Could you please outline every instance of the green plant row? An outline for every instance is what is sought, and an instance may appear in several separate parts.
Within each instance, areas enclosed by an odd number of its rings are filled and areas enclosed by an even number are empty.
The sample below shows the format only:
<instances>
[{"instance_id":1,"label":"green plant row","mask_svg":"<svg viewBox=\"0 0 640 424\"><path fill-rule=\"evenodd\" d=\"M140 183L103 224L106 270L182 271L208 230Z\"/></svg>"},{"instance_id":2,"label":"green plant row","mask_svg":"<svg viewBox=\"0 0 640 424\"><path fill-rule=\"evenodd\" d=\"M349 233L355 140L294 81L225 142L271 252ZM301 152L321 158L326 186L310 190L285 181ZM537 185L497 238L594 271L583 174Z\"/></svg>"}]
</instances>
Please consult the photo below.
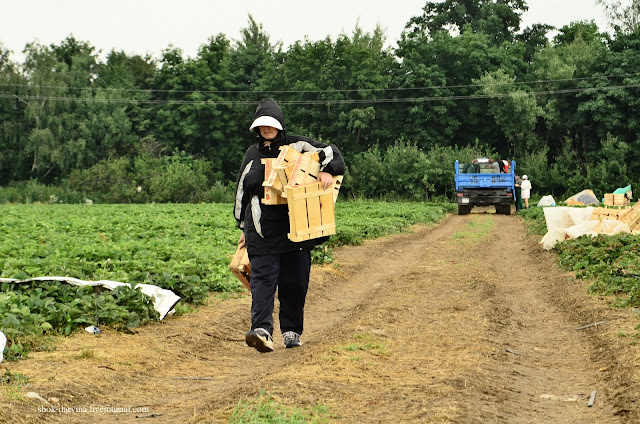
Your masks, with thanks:
<instances>
[{"instance_id":1,"label":"green plant row","mask_svg":"<svg viewBox=\"0 0 640 424\"><path fill-rule=\"evenodd\" d=\"M595 237L583 236L558 243L553 250L558 256L560 265L565 269L574 271L577 278L588 280L590 284L590 292L595 294L616 296L615 304L619 306L640 306L640 236L632 234L619 234L614 236L602 235ZM535 207L517 213L525 219L529 233L543 236L547 230L544 215L544 208Z\"/></svg>"},{"instance_id":2,"label":"green plant row","mask_svg":"<svg viewBox=\"0 0 640 424\"><path fill-rule=\"evenodd\" d=\"M74 205L62 204L40 204L36 205L3 205L0 217L0 277L18 279L48 276L72 277L88 281L111 280L132 284L151 284L174 291L183 302L195 305L203 303L211 292L229 292L241 290L240 285L228 269L240 232L236 227L231 204ZM11 359L25 357L30 350L45 349L49 338L56 335L66 335L88 325L132 328L158 318L150 299L136 289L120 288L112 292L54 282L2 284L0 294L0 324L8 339L6 358ZM337 203L336 216L338 231L328 242L313 251L314 264L332 261L332 247L348 244L360 244L363 240L400 232L416 222L435 222L443 218L455 205L404 202L344 201Z\"/></svg>"},{"instance_id":3,"label":"green plant row","mask_svg":"<svg viewBox=\"0 0 640 424\"><path fill-rule=\"evenodd\" d=\"M68 335L77 328L90 325L101 326L119 326L130 329L158 318L158 312L154 309L152 299L137 290L125 286L119 287L112 291L95 292L95 288L88 286L79 287L55 282L39 282L35 283L2 283L0 291L0 324L8 340L6 359L10 360L26 357L29 350L45 347L48 340L47 336L58 335Z\"/></svg>"},{"instance_id":4,"label":"green plant row","mask_svg":"<svg viewBox=\"0 0 640 424\"><path fill-rule=\"evenodd\" d=\"M583 236L560 243L555 248L559 256L561 265L566 269L573 270L578 278L586 279L591 282L590 291L597 294L606 295L613 295L617 296L616 305L621 306L640 306L640 236L631 234L619 234L614 236L603 235L594 237Z\"/></svg>"}]
</instances>

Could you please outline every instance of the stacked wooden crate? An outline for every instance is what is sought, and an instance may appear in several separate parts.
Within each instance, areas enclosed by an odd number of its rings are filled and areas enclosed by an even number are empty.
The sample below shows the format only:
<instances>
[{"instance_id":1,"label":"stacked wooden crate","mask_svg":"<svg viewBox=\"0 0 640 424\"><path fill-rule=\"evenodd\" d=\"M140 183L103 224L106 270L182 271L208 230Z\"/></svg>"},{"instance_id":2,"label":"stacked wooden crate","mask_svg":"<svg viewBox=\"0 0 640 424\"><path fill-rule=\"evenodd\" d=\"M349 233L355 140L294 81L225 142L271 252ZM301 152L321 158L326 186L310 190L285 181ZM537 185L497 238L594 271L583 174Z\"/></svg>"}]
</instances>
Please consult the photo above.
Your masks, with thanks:
<instances>
[{"instance_id":1,"label":"stacked wooden crate","mask_svg":"<svg viewBox=\"0 0 640 424\"><path fill-rule=\"evenodd\" d=\"M631 202L631 198L625 193L605 193L604 198L604 206L629 206Z\"/></svg>"},{"instance_id":2,"label":"stacked wooden crate","mask_svg":"<svg viewBox=\"0 0 640 424\"><path fill-rule=\"evenodd\" d=\"M630 228L632 232L636 231L640 232L640 202L636 202L633 208L629 208L627 214L620 218L621 221L627 224Z\"/></svg>"},{"instance_id":3,"label":"stacked wooden crate","mask_svg":"<svg viewBox=\"0 0 640 424\"><path fill-rule=\"evenodd\" d=\"M335 219L334 204L337 199L343 176L334 176L334 184L328 189L323 191L318 180L320 169L319 157L317 153L311 152L300 153L291 146L282 146L279 155L276 159L264 159L265 167L265 179L263 184L265 192L262 202L269 205L280 204L288 204L290 226L289 239L297 242L335 234Z\"/></svg>"},{"instance_id":4,"label":"stacked wooden crate","mask_svg":"<svg viewBox=\"0 0 640 424\"><path fill-rule=\"evenodd\" d=\"M602 207L594 208L591 218L593 220L603 221L608 220L620 221L628 225L631 231L640 231L640 202L637 202L634 207L626 206L628 207L618 208Z\"/></svg>"}]
</instances>

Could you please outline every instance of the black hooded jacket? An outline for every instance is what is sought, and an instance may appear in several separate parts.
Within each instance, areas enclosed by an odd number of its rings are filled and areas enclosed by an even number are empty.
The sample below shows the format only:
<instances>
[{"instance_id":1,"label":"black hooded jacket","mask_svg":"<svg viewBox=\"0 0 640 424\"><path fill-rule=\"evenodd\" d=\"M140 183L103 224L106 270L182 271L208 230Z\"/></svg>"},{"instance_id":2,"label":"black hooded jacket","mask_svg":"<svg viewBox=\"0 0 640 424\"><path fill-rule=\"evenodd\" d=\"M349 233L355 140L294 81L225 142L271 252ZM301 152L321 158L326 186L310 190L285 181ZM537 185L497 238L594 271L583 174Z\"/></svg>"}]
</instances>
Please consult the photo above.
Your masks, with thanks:
<instances>
[{"instance_id":1,"label":"black hooded jacket","mask_svg":"<svg viewBox=\"0 0 640 424\"><path fill-rule=\"evenodd\" d=\"M310 151L319 153L321 166L320 170L333 175L343 175L345 171L345 164L341 154L335 146L318 142L306 137L286 133L284 114L278 104L272 99L266 99L261 102L256 111L254 120L262 116L269 116L278 120L283 128L269 145L264 144L265 140L260 136L259 128L253 128L257 135L257 142L248 148L241 166L236 184L234 214L239 228L243 229L249 255L270 254L277 254L295 251L302 247L313 247L327 239L314 239L301 242L293 242L288 239L289 226L288 205L264 205L261 201L264 195L263 183L265 176L264 164L260 163L262 158L277 158L280 146L289 145L301 153Z\"/></svg>"}]
</instances>

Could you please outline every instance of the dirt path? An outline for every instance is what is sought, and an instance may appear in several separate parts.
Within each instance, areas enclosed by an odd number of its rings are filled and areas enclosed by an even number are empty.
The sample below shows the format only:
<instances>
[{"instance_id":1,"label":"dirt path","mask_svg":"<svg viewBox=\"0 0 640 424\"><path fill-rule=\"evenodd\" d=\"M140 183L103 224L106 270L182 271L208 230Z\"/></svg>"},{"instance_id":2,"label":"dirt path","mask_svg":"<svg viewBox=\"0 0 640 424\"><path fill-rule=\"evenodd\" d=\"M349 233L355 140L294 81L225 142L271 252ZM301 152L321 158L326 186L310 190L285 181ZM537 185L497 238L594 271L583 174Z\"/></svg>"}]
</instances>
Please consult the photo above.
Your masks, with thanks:
<instances>
[{"instance_id":1,"label":"dirt path","mask_svg":"<svg viewBox=\"0 0 640 424\"><path fill-rule=\"evenodd\" d=\"M33 359L1 365L32 378L27 389L55 402L48 411L38 410L41 403L20 401L6 392L0 400L0 422L99 422L181 422L194 423L225 422L240 399L255 399L262 388L283 404L304 407L320 404L329 407L334 423L491 423L640 423L640 352L632 343L638 318L632 311L608 308L606 300L586 294L586 286L556 268L553 255L541 250L533 237L526 237L524 225L514 216L475 214L449 217L438 227L417 226L412 234L396 236L336 250L336 266L313 268L302 348L287 350L279 346L280 334L276 334L277 351L262 355L244 345L243 335L248 326L249 297L214 302L194 313L142 328L135 336L107 331L98 337L82 333L61 342L56 351L33 354ZM593 390L598 391L593 408L586 405ZM104 408L123 408L118 412L99 412ZM607 323L578 330L582 326L603 321Z\"/></svg>"}]
</instances>

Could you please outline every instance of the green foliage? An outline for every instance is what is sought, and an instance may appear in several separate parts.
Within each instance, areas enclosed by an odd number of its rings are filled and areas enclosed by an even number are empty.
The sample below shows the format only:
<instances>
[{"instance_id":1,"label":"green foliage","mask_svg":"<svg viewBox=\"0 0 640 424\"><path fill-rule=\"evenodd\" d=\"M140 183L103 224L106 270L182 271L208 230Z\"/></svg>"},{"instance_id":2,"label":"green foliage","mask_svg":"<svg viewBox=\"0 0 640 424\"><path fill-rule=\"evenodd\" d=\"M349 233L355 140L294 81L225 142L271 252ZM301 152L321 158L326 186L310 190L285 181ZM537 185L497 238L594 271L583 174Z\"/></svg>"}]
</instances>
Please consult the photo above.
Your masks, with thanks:
<instances>
[{"instance_id":1,"label":"green foliage","mask_svg":"<svg viewBox=\"0 0 640 424\"><path fill-rule=\"evenodd\" d=\"M491 0L428 2L411 20L392 50L381 27L367 33L359 27L334 39L303 40L286 47L274 42L251 15L239 41L230 41L223 33L207 38L194 57L184 57L182 49L170 45L158 59L111 50L104 59L90 43L70 37L48 46L36 42L26 45L24 63L13 63L9 52L0 47L0 177L0 185L13 189L17 182L34 181L47 187L62 187L64 193L51 193L66 203L79 203L85 198L104 203L203 202L230 200L227 182L235 180L238 165L255 135L247 129L257 104L263 97L276 97L284 109L288 131L325 140L340 147L355 178L344 183L345 194L423 200L452 195L451 158L474 144L489 152L486 157L517 159L520 168L535 177L535 192L560 196L587 188L611 192L613 184L640 185L640 140L636 131L640 124L638 31L636 10L607 5L611 19L621 24L612 35L605 34L592 22L573 22L561 26L551 43L547 38L552 26L542 23L521 30L521 14L528 9L524 0ZM19 190L0 193L3 202L45 202L47 197L22 196ZM440 163L430 154L440 154Z\"/></svg>"},{"instance_id":2,"label":"green foliage","mask_svg":"<svg viewBox=\"0 0 640 424\"><path fill-rule=\"evenodd\" d=\"M5 375L0 378L0 383L4 385L13 385L11 386L20 385L25 385L29 383L29 378L20 373L12 373L9 369L5 369Z\"/></svg>"},{"instance_id":3,"label":"green foliage","mask_svg":"<svg viewBox=\"0 0 640 424\"><path fill-rule=\"evenodd\" d=\"M212 163L205 159L197 159L185 153L176 151L171 156L154 157L146 153L136 157L133 161L127 158L109 159L101 161L88 169L74 171L65 181L65 185L72 191L83 191L92 193L95 199L104 203L143 203L147 202L170 203L229 202L233 197L233 189L230 184L225 185L218 180L222 175L213 171Z\"/></svg>"},{"instance_id":4,"label":"green foliage","mask_svg":"<svg viewBox=\"0 0 640 424\"><path fill-rule=\"evenodd\" d=\"M542 236L546 234L547 232L546 222L544 216L544 207L539 207L533 206L528 209L522 209L516 213L520 216L525 220L527 225L527 229L528 233L537 235Z\"/></svg>"},{"instance_id":5,"label":"green foliage","mask_svg":"<svg viewBox=\"0 0 640 424\"><path fill-rule=\"evenodd\" d=\"M640 306L640 236L631 234L621 234L614 236L601 235L596 237L582 236L576 239L571 239L558 244L554 249L559 255L560 263L564 268L576 272L576 277L591 281L590 291L597 294L618 296L617 301L618 306Z\"/></svg>"},{"instance_id":6,"label":"green foliage","mask_svg":"<svg viewBox=\"0 0 640 424\"><path fill-rule=\"evenodd\" d=\"M29 204L34 203L63 204L78 204L91 203L92 199L89 195L82 192L67 188L47 185L40 183L35 180L11 183L8 187L0 187L0 204L13 203L20 203Z\"/></svg>"},{"instance_id":7,"label":"green foliage","mask_svg":"<svg viewBox=\"0 0 640 424\"><path fill-rule=\"evenodd\" d=\"M174 160L175 156L166 158L165 165L148 180L151 201L162 203L170 202L175 203L196 203L202 200L202 194L208 190L208 180L207 176L211 174L211 164L205 160L196 159L188 162L180 160Z\"/></svg>"},{"instance_id":8,"label":"green foliage","mask_svg":"<svg viewBox=\"0 0 640 424\"><path fill-rule=\"evenodd\" d=\"M329 422L330 414L328 408L322 405L318 405L302 409L283 405L279 402L271 395L261 389L258 398L251 400L240 400L233 411L229 420L229 424L270 423L288 424L317 423L325 423Z\"/></svg>"},{"instance_id":9,"label":"green foliage","mask_svg":"<svg viewBox=\"0 0 640 424\"><path fill-rule=\"evenodd\" d=\"M489 111L502 131L508 144L500 147L501 151L509 153L509 157L514 158L519 151L534 152L538 150L537 141L534 131L539 117L543 115L543 110L537 103L537 99L525 91L514 87L515 78L508 76L502 69L494 72L485 74L479 81L482 94L495 97L489 99Z\"/></svg>"},{"instance_id":10,"label":"green foliage","mask_svg":"<svg viewBox=\"0 0 640 424\"><path fill-rule=\"evenodd\" d=\"M413 144L401 140L383 150L375 148L355 156L349 166L349 174L344 185L350 196L391 200L400 199L418 201L430 200L438 195L453 197L454 187L455 161L468 162L477 157L494 157L491 151L478 145L477 141L462 148L434 146L428 152Z\"/></svg>"},{"instance_id":11,"label":"green foliage","mask_svg":"<svg viewBox=\"0 0 640 424\"><path fill-rule=\"evenodd\" d=\"M336 216L337 230L335 235L331 236L326 244L331 247L346 245L358 245L367 239L373 239L384 235L401 233L411 225L419 222L424 223L435 223L441 220L448 213L453 212L456 208L455 204L447 203L399 202L375 201L361 201L336 202Z\"/></svg>"},{"instance_id":12,"label":"green foliage","mask_svg":"<svg viewBox=\"0 0 640 424\"><path fill-rule=\"evenodd\" d=\"M0 221L0 232L6 240L0 247L0 277L23 278L52 275L62 275L88 280L107 279L135 284L148 283L176 291L184 301L198 303L202 302L210 290L232 290L238 285L227 269L228 261L237 240L234 222L229 204L219 205L93 205L80 206L66 205L5 206ZM25 236L37 233L37 237Z\"/></svg>"},{"instance_id":13,"label":"green foliage","mask_svg":"<svg viewBox=\"0 0 640 424\"><path fill-rule=\"evenodd\" d=\"M567 240L556 244L553 250L558 256L560 265L565 269L575 272L576 278L583 279L590 283L589 291L596 295L615 296L614 305L622 307L640 307L640 236L636 234L619 234L614 236L600 235L595 237L585 236ZM544 208L534 207L530 209L519 211L518 215L524 218L527 225L528 232L539 236L544 235L547 231L543 212Z\"/></svg>"},{"instance_id":14,"label":"green foliage","mask_svg":"<svg viewBox=\"0 0 640 424\"><path fill-rule=\"evenodd\" d=\"M95 292L92 286L73 286L65 283L53 282L38 282L36 283L2 283L0 291L0 317L3 331L7 337L7 360L26 357L28 351L41 349L43 345L43 336L57 335L66 335L88 325L105 326L114 326L121 325L127 328L133 328L158 318L158 313L154 310L152 300L138 290L127 287L119 287L112 291Z\"/></svg>"},{"instance_id":15,"label":"green foliage","mask_svg":"<svg viewBox=\"0 0 640 424\"><path fill-rule=\"evenodd\" d=\"M432 34L442 31L456 30L460 32L467 28L476 32L481 32L490 36L497 45L501 44L505 41L509 42L513 39L514 35L520 28L521 16L528 8L525 0L494 1L490 0L460 1L452 0L446 0L438 2L427 2L423 9L423 15L412 18L409 24L412 32L425 32Z\"/></svg>"}]
</instances>

